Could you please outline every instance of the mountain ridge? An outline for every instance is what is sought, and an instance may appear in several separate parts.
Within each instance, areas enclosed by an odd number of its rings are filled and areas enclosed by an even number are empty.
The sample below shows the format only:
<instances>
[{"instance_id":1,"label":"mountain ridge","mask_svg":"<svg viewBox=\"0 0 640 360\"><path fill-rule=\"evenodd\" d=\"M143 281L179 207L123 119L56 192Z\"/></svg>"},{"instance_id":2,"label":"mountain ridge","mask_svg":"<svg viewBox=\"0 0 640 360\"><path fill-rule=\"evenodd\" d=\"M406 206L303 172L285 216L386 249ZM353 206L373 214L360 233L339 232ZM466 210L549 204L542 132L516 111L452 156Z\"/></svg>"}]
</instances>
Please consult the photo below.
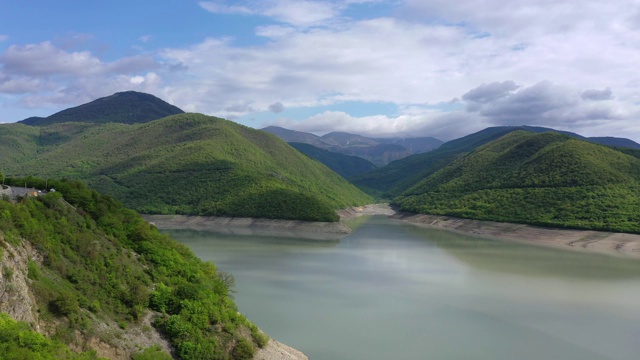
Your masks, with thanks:
<instances>
[{"instance_id":1,"label":"mountain ridge","mask_svg":"<svg viewBox=\"0 0 640 360\"><path fill-rule=\"evenodd\" d=\"M499 126L495 127L489 127L474 133L444 143L438 149L422 154L415 154L399 160L392 162L384 167L377 169L365 174L356 176L351 179L353 183L373 194L387 198L392 198L399 195L404 191L467 153L502 136L514 131L523 130L536 133L553 132L563 134L575 138L592 142L598 143L598 138L594 140L569 131L559 131L551 128L532 126ZM632 153L631 148L628 152Z\"/></svg>"},{"instance_id":2,"label":"mountain ridge","mask_svg":"<svg viewBox=\"0 0 640 360\"><path fill-rule=\"evenodd\" d=\"M394 201L402 210L435 215L444 215L475 219L583 229L640 233L640 198L636 195L640 190L640 159L627 155L608 147L554 132L534 133L519 130L510 132L463 155L426 177L400 194Z\"/></svg>"}]
</instances>

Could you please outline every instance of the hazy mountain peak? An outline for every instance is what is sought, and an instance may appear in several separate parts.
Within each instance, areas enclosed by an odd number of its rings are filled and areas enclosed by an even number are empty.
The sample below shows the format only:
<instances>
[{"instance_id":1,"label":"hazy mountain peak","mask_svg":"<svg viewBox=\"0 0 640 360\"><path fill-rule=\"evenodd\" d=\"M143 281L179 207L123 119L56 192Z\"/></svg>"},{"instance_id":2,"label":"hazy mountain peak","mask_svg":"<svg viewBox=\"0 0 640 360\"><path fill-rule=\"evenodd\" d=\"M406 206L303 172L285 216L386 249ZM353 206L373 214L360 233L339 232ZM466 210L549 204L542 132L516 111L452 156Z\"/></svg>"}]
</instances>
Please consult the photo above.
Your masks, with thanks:
<instances>
[{"instance_id":1,"label":"hazy mountain peak","mask_svg":"<svg viewBox=\"0 0 640 360\"><path fill-rule=\"evenodd\" d=\"M38 126L45 126L58 123L71 122L102 123L107 123L111 122L131 124L136 123L144 123L168 116L184 113L184 111L151 94L133 91L123 91L78 106L63 110L50 116L44 118L36 117L31 117L19 122L27 125Z\"/></svg>"}]
</instances>

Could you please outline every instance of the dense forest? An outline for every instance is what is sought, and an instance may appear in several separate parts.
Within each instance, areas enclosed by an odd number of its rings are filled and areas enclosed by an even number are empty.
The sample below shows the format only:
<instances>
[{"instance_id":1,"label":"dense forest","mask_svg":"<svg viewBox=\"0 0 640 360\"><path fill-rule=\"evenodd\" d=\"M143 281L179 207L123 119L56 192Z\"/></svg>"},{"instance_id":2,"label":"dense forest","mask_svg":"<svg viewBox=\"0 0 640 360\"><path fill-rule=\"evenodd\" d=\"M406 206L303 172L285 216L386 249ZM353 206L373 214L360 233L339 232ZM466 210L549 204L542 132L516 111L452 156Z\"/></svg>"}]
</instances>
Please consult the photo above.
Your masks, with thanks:
<instances>
[{"instance_id":1,"label":"dense forest","mask_svg":"<svg viewBox=\"0 0 640 360\"><path fill-rule=\"evenodd\" d=\"M100 192L111 195L124 202L126 206L145 213L205 215L291 219L318 221L338 221L334 210L369 203L372 199L340 176L321 164L308 158L273 135L225 120L198 114L181 114L142 124L131 125L114 123L104 124L67 123L41 127L35 127L18 124L7 124L0 126L0 169L10 176L31 175L47 178L62 177L83 180Z\"/></svg>"},{"instance_id":2,"label":"dense forest","mask_svg":"<svg viewBox=\"0 0 640 360\"><path fill-rule=\"evenodd\" d=\"M309 144L303 143L290 142L289 144L297 150L311 158L320 162L347 179L354 176L363 174L375 169L376 169L376 166L363 158L341 154L322 149Z\"/></svg>"},{"instance_id":3,"label":"dense forest","mask_svg":"<svg viewBox=\"0 0 640 360\"><path fill-rule=\"evenodd\" d=\"M475 149L435 172L404 192L393 201L404 210L421 213L445 215L474 219L524 223L548 226L640 233L640 159L605 146L594 144L557 133L550 132L538 134L517 130Z\"/></svg>"},{"instance_id":4,"label":"dense forest","mask_svg":"<svg viewBox=\"0 0 640 360\"><path fill-rule=\"evenodd\" d=\"M36 297L40 321L46 323L55 341L50 341L28 331L24 325L0 316L0 336L5 350L30 359L35 358L28 351L42 352L44 359L52 358L50 354L71 359L94 359L91 353L70 356L60 343L73 344L82 348L87 344L78 344L76 330L117 347L128 327L140 325L152 311L153 326L168 339L181 359L251 359L256 348L264 346L269 339L241 315L229 295L234 282L231 275L217 270L214 264L200 261L189 249L160 233L137 214L109 196L100 194L78 181L31 179L32 186L43 188L47 185L58 190L39 197L23 197L14 202L5 197L0 202L0 258L13 255L7 252L10 246L21 247L28 241L39 255L29 259L28 270L29 286ZM169 358L155 346L139 351L137 359ZM114 322L122 335L103 329ZM4 278L11 282L12 268L3 268ZM14 179L16 184L22 184L27 179ZM16 348L15 341L22 345Z\"/></svg>"}]
</instances>

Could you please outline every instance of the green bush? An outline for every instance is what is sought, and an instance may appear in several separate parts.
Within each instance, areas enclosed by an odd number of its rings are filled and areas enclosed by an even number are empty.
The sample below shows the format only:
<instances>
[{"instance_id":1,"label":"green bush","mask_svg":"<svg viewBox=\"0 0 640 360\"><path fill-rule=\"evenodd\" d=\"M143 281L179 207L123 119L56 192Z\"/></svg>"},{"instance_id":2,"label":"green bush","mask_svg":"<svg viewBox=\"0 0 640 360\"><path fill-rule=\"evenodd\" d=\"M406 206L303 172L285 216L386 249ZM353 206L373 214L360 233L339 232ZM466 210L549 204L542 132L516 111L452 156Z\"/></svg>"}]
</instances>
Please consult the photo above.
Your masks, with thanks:
<instances>
[{"instance_id":1,"label":"green bush","mask_svg":"<svg viewBox=\"0 0 640 360\"><path fill-rule=\"evenodd\" d=\"M233 355L234 359L239 360L248 360L253 359L254 355L254 349L251 343L245 339L241 338L236 345L233 351Z\"/></svg>"},{"instance_id":2,"label":"green bush","mask_svg":"<svg viewBox=\"0 0 640 360\"><path fill-rule=\"evenodd\" d=\"M157 345L145 348L142 352L133 355L131 360L170 360L173 358L165 352L163 352L161 348Z\"/></svg>"}]
</instances>

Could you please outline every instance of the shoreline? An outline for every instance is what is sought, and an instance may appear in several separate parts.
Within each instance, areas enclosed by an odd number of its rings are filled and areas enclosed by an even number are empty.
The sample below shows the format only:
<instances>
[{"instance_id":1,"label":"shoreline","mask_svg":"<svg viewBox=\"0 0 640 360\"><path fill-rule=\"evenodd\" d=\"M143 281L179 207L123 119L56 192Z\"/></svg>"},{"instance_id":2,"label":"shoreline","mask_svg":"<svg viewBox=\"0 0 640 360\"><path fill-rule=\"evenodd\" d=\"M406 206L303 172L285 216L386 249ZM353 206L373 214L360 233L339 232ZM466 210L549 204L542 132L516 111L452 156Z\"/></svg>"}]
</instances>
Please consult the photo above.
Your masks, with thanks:
<instances>
[{"instance_id":1,"label":"shoreline","mask_svg":"<svg viewBox=\"0 0 640 360\"><path fill-rule=\"evenodd\" d=\"M601 231L564 229L540 227L532 225L465 219L446 216L421 214L405 212L396 212L391 218L430 228L446 230L468 235L505 241L510 241L539 246L543 246L576 251L584 251L622 257L640 259L640 235L634 234L605 232Z\"/></svg>"},{"instance_id":2,"label":"shoreline","mask_svg":"<svg viewBox=\"0 0 640 360\"><path fill-rule=\"evenodd\" d=\"M552 228L523 224L466 219L447 216L422 214L396 211L388 204L371 204L369 205L337 210L341 222L311 222L296 220L287 220L256 218L211 217L179 215L142 215L144 219L160 229L167 230L179 229L205 231L227 234L270 236L327 241L339 241L353 231L344 222L363 216L381 215L415 225L444 230L477 237L577 251L583 251L623 257L640 259L640 234L615 233L600 231Z\"/></svg>"},{"instance_id":3,"label":"shoreline","mask_svg":"<svg viewBox=\"0 0 640 360\"><path fill-rule=\"evenodd\" d=\"M296 220L290 220L254 218L215 217L179 215L141 215L144 219L159 229L166 230L188 230L207 231L225 234L269 236L310 239L314 240L337 241L351 233L351 229L342 222L311 222Z\"/></svg>"}]
</instances>

